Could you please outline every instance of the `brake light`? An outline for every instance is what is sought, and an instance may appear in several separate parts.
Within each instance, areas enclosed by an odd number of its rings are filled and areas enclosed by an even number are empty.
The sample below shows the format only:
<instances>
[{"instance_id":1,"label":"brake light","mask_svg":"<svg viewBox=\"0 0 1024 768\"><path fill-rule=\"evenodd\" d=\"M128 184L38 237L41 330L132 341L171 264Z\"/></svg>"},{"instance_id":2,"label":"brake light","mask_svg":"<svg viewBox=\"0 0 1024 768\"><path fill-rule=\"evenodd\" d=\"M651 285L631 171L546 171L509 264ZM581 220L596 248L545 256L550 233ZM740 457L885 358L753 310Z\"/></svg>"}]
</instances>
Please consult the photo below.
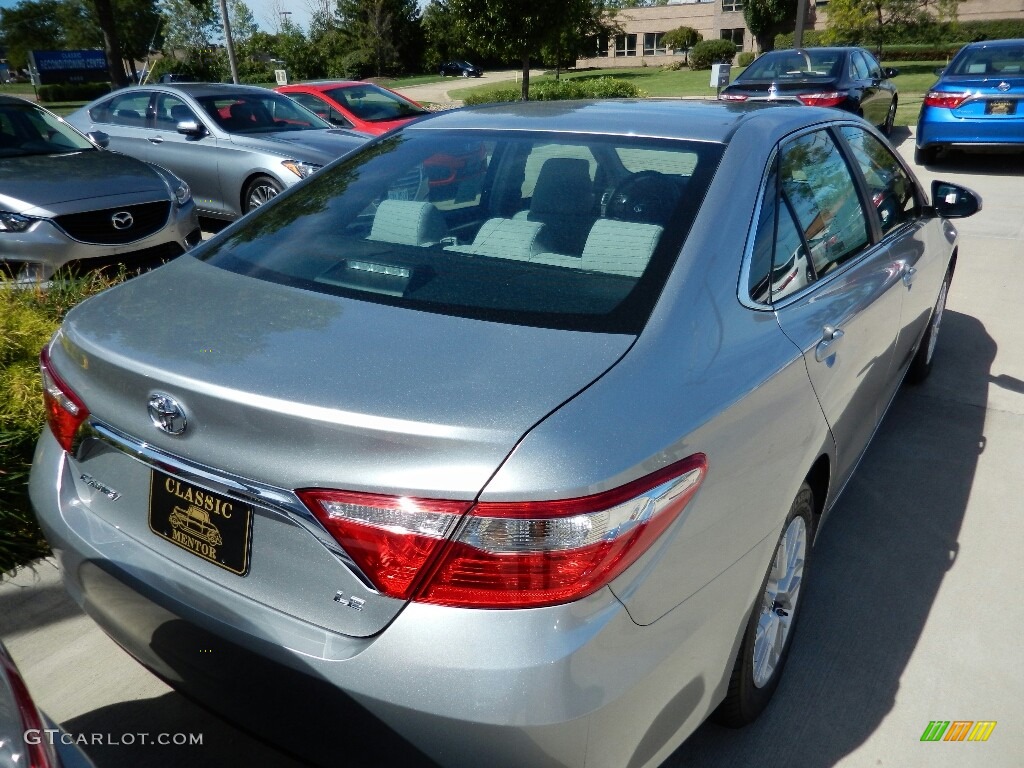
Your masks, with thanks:
<instances>
[{"instance_id":1,"label":"brake light","mask_svg":"<svg viewBox=\"0 0 1024 768\"><path fill-rule=\"evenodd\" d=\"M80 399L53 370L47 347L40 353L40 368L42 379L45 411L48 425L56 439L64 450L71 452L76 431L90 414Z\"/></svg>"},{"instance_id":2,"label":"brake light","mask_svg":"<svg viewBox=\"0 0 1024 768\"><path fill-rule=\"evenodd\" d=\"M809 106L832 107L837 106L845 100L846 95L840 92L835 91L831 92L826 92L806 94L800 94L796 96L803 104Z\"/></svg>"},{"instance_id":3,"label":"brake light","mask_svg":"<svg viewBox=\"0 0 1024 768\"><path fill-rule=\"evenodd\" d=\"M0 671L6 678L12 693L21 724L21 734L25 747L28 760L26 768L53 768L56 764L52 749L44 731L47 726L31 698L27 688L16 667L2 646L0 646ZM28 732L33 732L31 739Z\"/></svg>"},{"instance_id":4,"label":"brake light","mask_svg":"<svg viewBox=\"0 0 1024 768\"><path fill-rule=\"evenodd\" d=\"M605 493L573 499L535 502L477 503L412 499L312 489L297 493L381 592L400 599L473 608L521 608L553 605L583 598L609 583L639 558L673 522L698 489L708 469L705 455L697 454L638 480Z\"/></svg>"},{"instance_id":5,"label":"brake light","mask_svg":"<svg viewBox=\"0 0 1024 768\"><path fill-rule=\"evenodd\" d=\"M924 101L924 106L954 109L958 107L972 95L971 92L954 93L938 91L931 91L926 94Z\"/></svg>"},{"instance_id":6,"label":"brake light","mask_svg":"<svg viewBox=\"0 0 1024 768\"><path fill-rule=\"evenodd\" d=\"M728 93L722 93L718 96L721 100L742 102L747 100L749 98L748 95Z\"/></svg>"}]
</instances>

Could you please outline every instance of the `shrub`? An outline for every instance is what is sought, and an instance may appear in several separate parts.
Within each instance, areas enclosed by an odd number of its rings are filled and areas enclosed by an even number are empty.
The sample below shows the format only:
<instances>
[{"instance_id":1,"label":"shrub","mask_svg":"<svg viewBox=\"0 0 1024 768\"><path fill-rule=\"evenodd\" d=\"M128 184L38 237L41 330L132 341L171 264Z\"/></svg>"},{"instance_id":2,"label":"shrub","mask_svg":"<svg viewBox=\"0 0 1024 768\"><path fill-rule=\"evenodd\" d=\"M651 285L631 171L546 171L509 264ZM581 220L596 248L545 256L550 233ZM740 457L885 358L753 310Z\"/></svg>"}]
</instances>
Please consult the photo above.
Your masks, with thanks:
<instances>
[{"instance_id":1,"label":"shrub","mask_svg":"<svg viewBox=\"0 0 1024 768\"><path fill-rule=\"evenodd\" d=\"M686 26L682 26L664 34L663 39L663 44L677 51L687 50L703 40L702 35L693 28Z\"/></svg>"},{"instance_id":2,"label":"shrub","mask_svg":"<svg viewBox=\"0 0 1024 768\"><path fill-rule=\"evenodd\" d=\"M102 83L94 82L87 83L51 84L39 86L38 91L39 102L89 101L109 93L111 89L109 83Z\"/></svg>"},{"instance_id":3,"label":"shrub","mask_svg":"<svg viewBox=\"0 0 1024 768\"><path fill-rule=\"evenodd\" d=\"M27 494L27 480L35 443L45 421L37 357L69 308L82 300L122 279L92 275L82 278L55 282L49 291L12 287L0 276L0 575L47 553L48 548L36 523Z\"/></svg>"},{"instance_id":4,"label":"shrub","mask_svg":"<svg viewBox=\"0 0 1024 768\"><path fill-rule=\"evenodd\" d=\"M715 39L702 41L696 44L689 53L689 61L691 69L697 70L710 69L713 64L720 63L731 64L736 53L736 45L728 40Z\"/></svg>"},{"instance_id":5,"label":"shrub","mask_svg":"<svg viewBox=\"0 0 1024 768\"><path fill-rule=\"evenodd\" d=\"M752 52L740 52L737 57L737 65L741 67L747 67L755 60L756 54Z\"/></svg>"},{"instance_id":6,"label":"shrub","mask_svg":"<svg viewBox=\"0 0 1024 768\"><path fill-rule=\"evenodd\" d=\"M557 81L543 81L531 86L529 94L531 100L539 101L579 99L633 98L642 96L643 92L633 84L627 81L610 77L561 79ZM521 97L521 87L508 87L477 94L471 94L463 101L468 105L489 103L518 101Z\"/></svg>"}]
</instances>

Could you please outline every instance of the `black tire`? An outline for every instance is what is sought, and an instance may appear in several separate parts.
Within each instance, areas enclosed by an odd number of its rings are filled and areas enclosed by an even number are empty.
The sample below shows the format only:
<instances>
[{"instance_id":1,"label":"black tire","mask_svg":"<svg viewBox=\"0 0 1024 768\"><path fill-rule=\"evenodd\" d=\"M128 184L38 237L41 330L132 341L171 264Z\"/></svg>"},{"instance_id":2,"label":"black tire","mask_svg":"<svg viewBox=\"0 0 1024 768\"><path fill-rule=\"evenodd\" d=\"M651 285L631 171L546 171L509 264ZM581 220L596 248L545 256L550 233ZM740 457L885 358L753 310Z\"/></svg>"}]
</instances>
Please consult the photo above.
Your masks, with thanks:
<instances>
[{"instance_id":1,"label":"black tire","mask_svg":"<svg viewBox=\"0 0 1024 768\"><path fill-rule=\"evenodd\" d=\"M898 100L895 96L892 101L881 129L883 133L886 137L891 137L898 104Z\"/></svg>"},{"instance_id":2,"label":"black tire","mask_svg":"<svg viewBox=\"0 0 1024 768\"><path fill-rule=\"evenodd\" d=\"M269 176L262 175L254 178L245 188L242 199L243 213L247 213L263 205L282 191L283 187L278 181Z\"/></svg>"},{"instance_id":3,"label":"black tire","mask_svg":"<svg viewBox=\"0 0 1024 768\"><path fill-rule=\"evenodd\" d=\"M944 279L925 333L907 372L906 379L909 384L920 384L930 375L934 359L935 348L938 340L941 322L952 277L947 273Z\"/></svg>"},{"instance_id":4,"label":"black tire","mask_svg":"<svg viewBox=\"0 0 1024 768\"><path fill-rule=\"evenodd\" d=\"M795 498L785 522L770 567L762 582L757 601L751 611L730 680L727 696L714 713L714 720L729 727L741 727L755 720L768 705L782 675L799 615L800 598L807 575L814 530L814 501L812 488L804 482ZM795 573L785 590L780 590L778 576L783 573ZM791 545L787 556L785 544ZM780 570L780 553L784 561ZM787 596L780 601L772 597ZM773 663L758 663L774 659Z\"/></svg>"},{"instance_id":5,"label":"black tire","mask_svg":"<svg viewBox=\"0 0 1024 768\"><path fill-rule=\"evenodd\" d=\"M914 154L915 163L919 165L928 165L932 164L936 161L938 153L938 147L933 144L928 146L915 148L915 156Z\"/></svg>"}]
</instances>

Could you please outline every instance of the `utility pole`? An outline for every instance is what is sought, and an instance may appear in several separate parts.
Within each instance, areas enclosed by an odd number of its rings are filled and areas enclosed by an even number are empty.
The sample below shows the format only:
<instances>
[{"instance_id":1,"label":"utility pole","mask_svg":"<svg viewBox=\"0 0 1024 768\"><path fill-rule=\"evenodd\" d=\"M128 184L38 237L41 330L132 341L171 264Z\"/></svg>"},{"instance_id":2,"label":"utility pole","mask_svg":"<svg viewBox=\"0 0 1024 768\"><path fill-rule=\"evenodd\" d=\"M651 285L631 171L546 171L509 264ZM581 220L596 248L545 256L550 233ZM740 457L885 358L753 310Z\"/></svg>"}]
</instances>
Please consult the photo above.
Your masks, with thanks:
<instances>
[{"instance_id":1,"label":"utility pole","mask_svg":"<svg viewBox=\"0 0 1024 768\"><path fill-rule=\"evenodd\" d=\"M228 56L229 64L233 84L239 84L239 79L237 62L226 4L226 0L219 0L219 6L223 29L225 40L225 45Z\"/></svg>"},{"instance_id":2,"label":"utility pole","mask_svg":"<svg viewBox=\"0 0 1024 768\"><path fill-rule=\"evenodd\" d=\"M804 28L806 23L807 7L808 0L797 0L797 13L795 30L794 35L794 48L798 49L803 47L803 36Z\"/></svg>"}]
</instances>

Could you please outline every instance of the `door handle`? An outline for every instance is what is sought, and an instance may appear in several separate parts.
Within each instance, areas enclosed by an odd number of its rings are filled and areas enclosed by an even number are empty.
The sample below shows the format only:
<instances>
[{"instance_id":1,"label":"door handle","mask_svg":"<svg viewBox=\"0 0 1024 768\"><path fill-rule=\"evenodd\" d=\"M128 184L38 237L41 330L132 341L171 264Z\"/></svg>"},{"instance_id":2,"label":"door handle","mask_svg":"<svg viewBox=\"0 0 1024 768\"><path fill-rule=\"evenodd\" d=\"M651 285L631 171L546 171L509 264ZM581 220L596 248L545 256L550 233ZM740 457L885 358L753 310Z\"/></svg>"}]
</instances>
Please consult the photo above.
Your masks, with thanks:
<instances>
[{"instance_id":1,"label":"door handle","mask_svg":"<svg viewBox=\"0 0 1024 768\"><path fill-rule=\"evenodd\" d=\"M914 278L917 272L916 268L907 266L909 267L905 267L902 278L903 283L908 289L911 288Z\"/></svg>"},{"instance_id":2,"label":"door handle","mask_svg":"<svg viewBox=\"0 0 1024 768\"><path fill-rule=\"evenodd\" d=\"M823 362L828 358L834 355L839 342L844 338L845 334L842 330L831 326L825 326L823 330L823 334L822 338L815 347L815 358L817 362Z\"/></svg>"},{"instance_id":3,"label":"door handle","mask_svg":"<svg viewBox=\"0 0 1024 768\"><path fill-rule=\"evenodd\" d=\"M157 136L155 137L149 137L148 140L151 143L155 144L159 144L163 142L164 140L161 136Z\"/></svg>"}]
</instances>

